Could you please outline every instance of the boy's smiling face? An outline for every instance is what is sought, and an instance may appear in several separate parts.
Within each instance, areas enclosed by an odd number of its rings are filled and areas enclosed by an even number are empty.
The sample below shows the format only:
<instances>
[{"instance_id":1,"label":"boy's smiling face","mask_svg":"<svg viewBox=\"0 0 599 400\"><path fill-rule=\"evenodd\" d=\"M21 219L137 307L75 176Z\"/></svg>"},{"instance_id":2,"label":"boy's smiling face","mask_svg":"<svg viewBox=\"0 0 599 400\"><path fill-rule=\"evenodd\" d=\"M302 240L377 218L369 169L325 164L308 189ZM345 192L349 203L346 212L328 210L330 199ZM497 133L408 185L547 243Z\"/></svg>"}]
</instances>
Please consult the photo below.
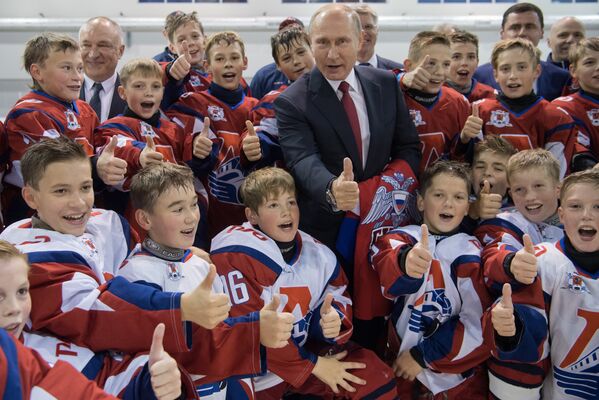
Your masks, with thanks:
<instances>
[{"instance_id":1,"label":"boy's smiling face","mask_svg":"<svg viewBox=\"0 0 599 400\"><path fill-rule=\"evenodd\" d=\"M163 85L160 77L153 77L151 76L145 77L135 72L129 79L126 85L119 86L118 91L122 99L126 101L129 108L135 113L143 119L147 119L151 117L158 111L163 95Z\"/></svg>"},{"instance_id":2,"label":"boy's smiling face","mask_svg":"<svg viewBox=\"0 0 599 400\"><path fill-rule=\"evenodd\" d=\"M558 207L559 189L559 182L554 181L548 172L540 167L532 167L525 170L517 171L511 174L509 178L510 186L510 193L515 206L522 215L527 219L535 223L539 223L554 215Z\"/></svg>"},{"instance_id":3,"label":"boy's smiling face","mask_svg":"<svg viewBox=\"0 0 599 400\"><path fill-rule=\"evenodd\" d=\"M451 44L451 61L448 79L457 86L465 88L470 88L472 81L472 77L478 65L477 47L472 43L467 43L455 42Z\"/></svg>"},{"instance_id":4,"label":"boy's smiling face","mask_svg":"<svg viewBox=\"0 0 599 400\"><path fill-rule=\"evenodd\" d=\"M205 36L202 33L198 24L192 21L191 21L176 29L173 36L174 41L169 43L169 49L174 53L180 56L184 55L183 42L187 41L189 55L191 56L191 66L203 67L204 59Z\"/></svg>"},{"instance_id":5,"label":"boy's smiling face","mask_svg":"<svg viewBox=\"0 0 599 400\"><path fill-rule=\"evenodd\" d=\"M242 72L247 69L247 59L243 54L242 50L239 43L235 42L228 46L225 41L221 41L210 48L208 56L208 71L212 74L213 80L216 84L229 90L235 90L239 87L242 76Z\"/></svg>"},{"instance_id":6,"label":"boy's smiling face","mask_svg":"<svg viewBox=\"0 0 599 400\"><path fill-rule=\"evenodd\" d=\"M275 241L284 242L290 242L294 239L298 230L299 220L299 209L295 194L285 191L276 196L272 195L258 207L258 211L254 211L247 207L245 210L248 221L253 225L258 225L263 232Z\"/></svg>"},{"instance_id":7,"label":"boy's smiling face","mask_svg":"<svg viewBox=\"0 0 599 400\"><path fill-rule=\"evenodd\" d=\"M423 196L419 195L417 200L418 208L423 214L424 222L432 233L440 234L452 232L460 225L463 219L468 212L469 204L469 193L466 181L458 177L444 173L440 173L432 178L431 184L426 190Z\"/></svg>"},{"instance_id":8,"label":"boy's smiling face","mask_svg":"<svg viewBox=\"0 0 599 400\"><path fill-rule=\"evenodd\" d=\"M564 226L564 230L575 249L581 252L592 252L599 251L599 190L597 184L583 183L578 183L573 185L568 189L558 210L560 220Z\"/></svg>"},{"instance_id":9,"label":"boy's smiling face","mask_svg":"<svg viewBox=\"0 0 599 400\"><path fill-rule=\"evenodd\" d=\"M537 79L540 73L540 65L536 65L531 55L521 48L513 48L501 52L498 56L497 61L497 67L493 69L494 76L504 95L509 98L519 98L529 94L532 92L535 79Z\"/></svg>"},{"instance_id":10,"label":"boy's smiling face","mask_svg":"<svg viewBox=\"0 0 599 400\"><path fill-rule=\"evenodd\" d=\"M285 48L283 45L279 45L278 54L277 66L291 82L296 80L305 73L309 72L313 67L315 63L313 55L309 45L303 41L295 41L290 44L289 48Z\"/></svg>"},{"instance_id":11,"label":"boy's smiling face","mask_svg":"<svg viewBox=\"0 0 599 400\"><path fill-rule=\"evenodd\" d=\"M61 100L66 101L73 101L79 98L80 91L83 80L83 64L80 51L68 49L64 51L51 51L48 58L42 64L33 64L30 68L31 75L37 82L44 92Z\"/></svg>"},{"instance_id":12,"label":"boy's smiling face","mask_svg":"<svg viewBox=\"0 0 599 400\"><path fill-rule=\"evenodd\" d=\"M85 231L90 215L94 201L94 194L91 173L91 167L89 159L74 159L65 161L55 162L48 165L36 188L26 185L22 190L23 197L29 207L37 211L38 217L55 231L80 237Z\"/></svg>"},{"instance_id":13,"label":"boy's smiling face","mask_svg":"<svg viewBox=\"0 0 599 400\"><path fill-rule=\"evenodd\" d=\"M507 163L509 159L509 155L499 154L492 151L482 151L481 153L475 156L472 167L472 181L474 192L477 196L483 187L484 180L486 180L490 183L491 193L502 195L502 197L506 195L508 185L507 178Z\"/></svg>"},{"instance_id":14,"label":"boy's smiling face","mask_svg":"<svg viewBox=\"0 0 599 400\"><path fill-rule=\"evenodd\" d=\"M29 292L28 271L28 267L25 261L19 257L12 257L0 259L0 329L4 329L17 338L20 336L27 321L28 321L31 309L31 300Z\"/></svg>"}]
</instances>

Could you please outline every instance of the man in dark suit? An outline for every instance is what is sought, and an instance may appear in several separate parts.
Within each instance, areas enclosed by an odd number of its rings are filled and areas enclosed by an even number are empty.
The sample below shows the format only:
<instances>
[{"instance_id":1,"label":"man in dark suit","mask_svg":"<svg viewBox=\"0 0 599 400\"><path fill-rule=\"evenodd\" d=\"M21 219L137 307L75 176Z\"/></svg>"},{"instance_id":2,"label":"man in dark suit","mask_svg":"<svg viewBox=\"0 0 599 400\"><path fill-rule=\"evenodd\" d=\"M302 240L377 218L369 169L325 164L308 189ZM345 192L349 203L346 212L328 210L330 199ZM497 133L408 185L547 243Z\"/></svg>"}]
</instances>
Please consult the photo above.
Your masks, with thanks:
<instances>
[{"instance_id":1,"label":"man in dark suit","mask_svg":"<svg viewBox=\"0 0 599 400\"><path fill-rule=\"evenodd\" d=\"M352 161L355 181L359 182L378 175L390 160L400 158L408 162L413 170L417 170L420 154L418 136L404 103L402 94L393 74L388 71L355 65L360 38L360 23L357 15L349 6L339 4L324 6L315 13L311 20L310 35L317 67L303 76L279 96L275 103L276 114L285 161L296 179L301 213L301 227L333 249L343 215L342 211L353 209L357 203L357 184L352 188L342 174L344 158L348 157ZM351 120L342 102L343 95L339 90L343 81L349 83L349 92L358 114L361 146L357 142Z\"/></svg>"},{"instance_id":2,"label":"man in dark suit","mask_svg":"<svg viewBox=\"0 0 599 400\"><path fill-rule=\"evenodd\" d=\"M510 7L504 12L502 22L500 34L501 39L505 39L522 38L530 40L536 47L544 33L544 24L542 11L536 5L528 3L519 3ZM541 73L535 82L534 88L535 93L550 101L562 95L562 92L570 86L571 81L569 72L546 61L541 61ZM489 62L478 67L474 74L474 78L478 81L493 87L499 91L499 86L495 80L492 67Z\"/></svg>"},{"instance_id":3,"label":"man in dark suit","mask_svg":"<svg viewBox=\"0 0 599 400\"><path fill-rule=\"evenodd\" d=\"M81 48L84 70L84 81L80 93L80 98L90 104L97 114L101 122L122 113L126 105L125 101L118 95L118 88L120 81L116 68L119 60L122 56L124 51L124 46L122 38L122 30L116 22L106 17L96 17L89 20L79 29L79 43Z\"/></svg>"},{"instance_id":4,"label":"man in dark suit","mask_svg":"<svg viewBox=\"0 0 599 400\"><path fill-rule=\"evenodd\" d=\"M374 10L369 5L363 4L353 7L360 19L363 36L358 51L358 56L357 61L360 65L364 65L387 70L400 69L404 69L402 64L380 56L375 53L375 48L378 37L378 16Z\"/></svg>"}]
</instances>

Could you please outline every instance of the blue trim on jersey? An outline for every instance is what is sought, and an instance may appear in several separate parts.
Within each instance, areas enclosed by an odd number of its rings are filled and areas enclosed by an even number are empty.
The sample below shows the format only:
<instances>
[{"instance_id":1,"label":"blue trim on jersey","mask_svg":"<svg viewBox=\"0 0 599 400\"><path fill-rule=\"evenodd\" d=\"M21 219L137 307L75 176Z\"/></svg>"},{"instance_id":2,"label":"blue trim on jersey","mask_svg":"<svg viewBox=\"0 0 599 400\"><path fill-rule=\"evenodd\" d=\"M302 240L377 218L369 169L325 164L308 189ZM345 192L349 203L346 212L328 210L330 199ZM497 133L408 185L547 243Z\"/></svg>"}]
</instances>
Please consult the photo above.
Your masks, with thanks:
<instances>
[{"instance_id":1,"label":"blue trim on jersey","mask_svg":"<svg viewBox=\"0 0 599 400\"><path fill-rule=\"evenodd\" d=\"M519 227L511 222L501 218L495 218L485 220L479 224L479 227L488 225L491 226L496 226L507 229L512 231L518 235L518 239L522 242L524 233Z\"/></svg>"},{"instance_id":2,"label":"blue trim on jersey","mask_svg":"<svg viewBox=\"0 0 599 400\"><path fill-rule=\"evenodd\" d=\"M411 277L406 274L400 277L393 283L389 289L389 293L394 296L401 296L416 293L421 286L424 282L424 277L420 278L415 278Z\"/></svg>"},{"instance_id":3,"label":"blue trim on jersey","mask_svg":"<svg viewBox=\"0 0 599 400\"><path fill-rule=\"evenodd\" d=\"M300 234L296 232L296 235L294 239L296 245L295 247L295 251L293 255L288 264L290 266L296 263L301 253L302 245L302 241L301 236Z\"/></svg>"},{"instance_id":4,"label":"blue trim on jersey","mask_svg":"<svg viewBox=\"0 0 599 400\"><path fill-rule=\"evenodd\" d=\"M139 137L138 136L134 130L128 126L124 124L112 122L110 122L102 125L97 128L98 129L114 129L126 132L131 135L135 137Z\"/></svg>"},{"instance_id":5,"label":"blue trim on jersey","mask_svg":"<svg viewBox=\"0 0 599 400\"><path fill-rule=\"evenodd\" d=\"M144 310L154 311L179 309L182 293L173 293L160 291L143 284L132 283L121 277L118 276L107 282L107 290L111 293L123 300Z\"/></svg>"},{"instance_id":6,"label":"blue trim on jersey","mask_svg":"<svg viewBox=\"0 0 599 400\"><path fill-rule=\"evenodd\" d=\"M131 230L129 222L122 216L120 214L116 214L119 218L125 239L128 251L127 252L129 253L132 247L131 244Z\"/></svg>"},{"instance_id":7,"label":"blue trim on jersey","mask_svg":"<svg viewBox=\"0 0 599 400\"><path fill-rule=\"evenodd\" d=\"M574 123L565 123L567 124L562 124L555 127L545 132L544 137L547 142L549 138L556 133L560 131L572 129L575 125Z\"/></svg>"},{"instance_id":8,"label":"blue trim on jersey","mask_svg":"<svg viewBox=\"0 0 599 400\"><path fill-rule=\"evenodd\" d=\"M599 99L592 97L585 92L581 87L577 93L580 97L581 97L598 105L599 105Z\"/></svg>"},{"instance_id":9,"label":"blue trim on jersey","mask_svg":"<svg viewBox=\"0 0 599 400\"><path fill-rule=\"evenodd\" d=\"M275 109L274 105L275 104L271 102L269 103L261 103L256 106L251 110L254 111L261 109L266 109L271 110Z\"/></svg>"},{"instance_id":10,"label":"blue trim on jersey","mask_svg":"<svg viewBox=\"0 0 599 400\"><path fill-rule=\"evenodd\" d=\"M20 116L31 112L35 112L43 114L57 124L59 128L61 134L63 134L65 129L62 123L53 116L41 109L25 108L21 108L11 111L6 118L5 125L9 119L14 119Z\"/></svg>"},{"instance_id":11,"label":"blue trim on jersey","mask_svg":"<svg viewBox=\"0 0 599 400\"><path fill-rule=\"evenodd\" d=\"M90 266L85 258L80 254L73 251L41 251L37 252L33 252L27 253L27 256L29 263L47 263L70 264L74 264L81 265L85 266L91 270L91 266Z\"/></svg>"},{"instance_id":12,"label":"blue trim on jersey","mask_svg":"<svg viewBox=\"0 0 599 400\"><path fill-rule=\"evenodd\" d=\"M360 399L363 400L374 400L379 398L386 393L390 392L396 388L396 384L395 379L390 379L390 381L384 385L379 387L365 396Z\"/></svg>"},{"instance_id":13,"label":"blue trim on jersey","mask_svg":"<svg viewBox=\"0 0 599 400\"><path fill-rule=\"evenodd\" d=\"M193 109L175 102L168 110L169 111L173 110L182 113L186 115L195 117L200 119L203 121L205 117L204 115L203 115L199 112Z\"/></svg>"},{"instance_id":14,"label":"blue trim on jersey","mask_svg":"<svg viewBox=\"0 0 599 400\"><path fill-rule=\"evenodd\" d=\"M45 92L38 90L32 90L32 92L44 97L45 97L57 103L58 103L66 108L71 110L75 112L75 114L79 115L79 111L75 100L68 102L60 99Z\"/></svg>"},{"instance_id":15,"label":"blue trim on jersey","mask_svg":"<svg viewBox=\"0 0 599 400\"><path fill-rule=\"evenodd\" d=\"M565 242L565 236L563 237L558 242L558 246L557 247L568 259L573 265L576 269L576 270L584 275L589 277L593 279L595 279L599 278L599 270L594 273L592 273L581 267L576 263L574 259L571 258L569 254L565 251L566 247Z\"/></svg>"},{"instance_id":16,"label":"blue trim on jersey","mask_svg":"<svg viewBox=\"0 0 599 400\"><path fill-rule=\"evenodd\" d=\"M418 102L421 105L425 108L430 111L435 107L440 100L444 93L443 87L442 85L440 89L439 89L437 97L433 103L432 102L430 106L425 106L422 104Z\"/></svg>"},{"instance_id":17,"label":"blue trim on jersey","mask_svg":"<svg viewBox=\"0 0 599 400\"><path fill-rule=\"evenodd\" d=\"M151 385L151 375L149 371L149 366L147 362L146 362L140 372L133 377L129 382L125 388L123 395L123 400L132 400L145 399L152 400L156 399L154 392Z\"/></svg>"},{"instance_id":18,"label":"blue trim on jersey","mask_svg":"<svg viewBox=\"0 0 599 400\"><path fill-rule=\"evenodd\" d=\"M521 372L532 376L539 377L539 381L543 381L546 372L541 368L533 364L527 364L508 362L499 360L491 356L488 361L489 364L494 364L509 369ZM489 368L488 372L500 380L514 386L532 389L540 387L539 385L526 383L519 380L512 379L504 375L499 374L491 368ZM497 397L491 397L494 399L501 400Z\"/></svg>"},{"instance_id":19,"label":"blue trim on jersey","mask_svg":"<svg viewBox=\"0 0 599 400\"><path fill-rule=\"evenodd\" d=\"M539 349L541 345L546 339L548 332L547 320L536 310L525 305L519 304L514 304L514 309L515 313L521 322L523 329L516 349L509 351L503 351L498 348L498 355L500 360L511 360L526 363L537 363L541 358L542 354L539 354Z\"/></svg>"},{"instance_id":20,"label":"blue trim on jersey","mask_svg":"<svg viewBox=\"0 0 599 400\"><path fill-rule=\"evenodd\" d=\"M235 110L241 105L242 105L246 97L245 90L242 90L242 96L240 101L236 104L232 106L227 103L223 100L222 100L217 96L209 89L205 91L217 100L218 100L226 106L231 110ZM240 84L236 90L238 90L241 86L241 84Z\"/></svg>"},{"instance_id":21,"label":"blue trim on jersey","mask_svg":"<svg viewBox=\"0 0 599 400\"><path fill-rule=\"evenodd\" d=\"M531 105L520 112L519 113L514 111L505 103L500 100L499 97L496 97L497 101L510 113L517 117L520 117L540 102L543 98L542 96L538 96L540 97L532 104Z\"/></svg>"},{"instance_id":22,"label":"blue trim on jersey","mask_svg":"<svg viewBox=\"0 0 599 400\"><path fill-rule=\"evenodd\" d=\"M18 360L18 356L15 343L10 336L5 330L0 328L0 348L6 357L7 363L6 370L7 368L6 383L4 389L4 393L3 400L18 400L22 399L22 391Z\"/></svg>"},{"instance_id":23,"label":"blue trim on jersey","mask_svg":"<svg viewBox=\"0 0 599 400\"><path fill-rule=\"evenodd\" d=\"M89 380L93 380L97 377L101 370L104 364L104 359L107 353L103 352L99 352L94 354L94 355L80 372Z\"/></svg>"},{"instance_id":24,"label":"blue trim on jersey","mask_svg":"<svg viewBox=\"0 0 599 400\"><path fill-rule=\"evenodd\" d=\"M277 262L276 262L262 252L253 248L247 246L239 245L232 245L230 246L226 246L212 251L211 254L230 253L239 253L244 254L255 259L274 272L278 277L282 271L282 269Z\"/></svg>"},{"instance_id":25,"label":"blue trim on jersey","mask_svg":"<svg viewBox=\"0 0 599 400\"><path fill-rule=\"evenodd\" d=\"M479 265L479 269L482 264L480 256L474 255L470 255L467 254L459 256L454 260L450 266L450 271L451 278L457 288L457 279L458 271L459 267L466 264L475 263Z\"/></svg>"},{"instance_id":26,"label":"blue trim on jersey","mask_svg":"<svg viewBox=\"0 0 599 400\"><path fill-rule=\"evenodd\" d=\"M582 399L593 400L599 398L599 375L593 370L570 372L565 369L560 369L554 365L553 370L554 378L557 385L563 389L566 394Z\"/></svg>"},{"instance_id":27,"label":"blue trim on jersey","mask_svg":"<svg viewBox=\"0 0 599 400\"><path fill-rule=\"evenodd\" d=\"M451 352L456 328L459 318L458 316L453 316L446 322L438 326L437 330L430 336L426 338L416 345L422 354L425 361L429 364L446 357Z\"/></svg>"}]
</instances>

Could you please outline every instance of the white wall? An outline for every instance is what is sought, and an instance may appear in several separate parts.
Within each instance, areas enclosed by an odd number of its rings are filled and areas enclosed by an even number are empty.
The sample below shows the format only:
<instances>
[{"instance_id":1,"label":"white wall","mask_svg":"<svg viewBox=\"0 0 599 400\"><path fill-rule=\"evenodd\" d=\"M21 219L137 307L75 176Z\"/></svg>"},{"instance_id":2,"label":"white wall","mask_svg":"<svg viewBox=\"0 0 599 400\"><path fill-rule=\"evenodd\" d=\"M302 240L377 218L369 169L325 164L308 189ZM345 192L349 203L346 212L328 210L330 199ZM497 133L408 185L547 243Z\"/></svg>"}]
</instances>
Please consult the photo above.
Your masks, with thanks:
<instances>
[{"instance_id":1,"label":"white wall","mask_svg":"<svg viewBox=\"0 0 599 400\"><path fill-rule=\"evenodd\" d=\"M135 0L0 0L2 15L0 19L0 54L4 55L0 67L0 117L4 116L18 98L27 91L28 75L21 69L21 58L24 44L31 36L43 31L63 31L76 37L78 28L85 20L93 16L104 15L116 19L125 30L127 47L121 63L136 57L152 56L162 50L165 44L160 32L165 15L176 9L187 11L198 11L207 31L214 32L225 29L238 31L245 40L249 62L246 78L251 78L257 69L271 61L269 38L275 32L279 22L287 16L292 15L300 18L307 23L312 13L320 4L283 4L278 0L248 0L248 4L233 4L139 3ZM502 13L511 4L420 4L415 0L388 0L388 4L371 4L380 15L380 30L377 53L401 62L405 57L410 39L418 32L441 22L451 22L478 35L480 40L480 62L487 62L493 44L497 40ZM544 10L547 34L552 22L564 15L576 15L586 23L588 36L599 36L599 3L583 3L567 4L553 3L549 0L532 1ZM544 39L539 46L546 57L548 50Z\"/></svg>"}]
</instances>

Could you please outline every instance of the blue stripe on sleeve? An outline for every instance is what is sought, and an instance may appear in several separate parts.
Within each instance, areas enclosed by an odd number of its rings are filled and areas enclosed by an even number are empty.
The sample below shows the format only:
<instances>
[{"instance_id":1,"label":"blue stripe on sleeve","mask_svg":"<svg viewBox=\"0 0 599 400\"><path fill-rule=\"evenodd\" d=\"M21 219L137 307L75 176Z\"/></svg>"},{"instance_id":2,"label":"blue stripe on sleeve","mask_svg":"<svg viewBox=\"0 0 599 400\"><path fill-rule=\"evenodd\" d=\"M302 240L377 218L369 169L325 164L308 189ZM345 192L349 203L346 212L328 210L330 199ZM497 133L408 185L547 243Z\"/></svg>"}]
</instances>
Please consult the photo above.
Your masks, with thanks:
<instances>
[{"instance_id":1,"label":"blue stripe on sleeve","mask_svg":"<svg viewBox=\"0 0 599 400\"><path fill-rule=\"evenodd\" d=\"M230 253L239 253L244 254L255 259L270 269L278 276L282 271L281 267L273 260L267 256L263 253L253 248L245 246L239 245L234 245L230 246L226 246L212 251L211 254Z\"/></svg>"},{"instance_id":2,"label":"blue stripe on sleeve","mask_svg":"<svg viewBox=\"0 0 599 400\"><path fill-rule=\"evenodd\" d=\"M164 292L143 284L129 282L123 278L118 276L107 282L107 288L110 293L129 303L134 305L144 310L155 311L176 309L180 308L180 304L182 293L178 293Z\"/></svg>"},{"instance_id":3,"label":"blue stripe on sleeve","mask_svg":"<svg viewBox=\"0 0 599 400\"><path fill-rule=\"evenodd\" d=\"M28 261L31 263L47 263L70 264L76 264L85 266L91 269L85 258L81 255L75 252L71 251L42 251L36 252L27 253Z\"/></svg>"},{"instance_id":4,"label":"blue stripe on sleeve","mask_svg":"<svg viewBox=\"0 0 599 400\"><path fill-rule=\"evenodd\" d=\"M4 389L4 393L3 400L22 400L22 392L18 361L18 357L15 344L8 333L3 329L0 328L0 346L7 360L7 364L6 368L7 370L6 383Z\"/></svg>"}]
</instances>

